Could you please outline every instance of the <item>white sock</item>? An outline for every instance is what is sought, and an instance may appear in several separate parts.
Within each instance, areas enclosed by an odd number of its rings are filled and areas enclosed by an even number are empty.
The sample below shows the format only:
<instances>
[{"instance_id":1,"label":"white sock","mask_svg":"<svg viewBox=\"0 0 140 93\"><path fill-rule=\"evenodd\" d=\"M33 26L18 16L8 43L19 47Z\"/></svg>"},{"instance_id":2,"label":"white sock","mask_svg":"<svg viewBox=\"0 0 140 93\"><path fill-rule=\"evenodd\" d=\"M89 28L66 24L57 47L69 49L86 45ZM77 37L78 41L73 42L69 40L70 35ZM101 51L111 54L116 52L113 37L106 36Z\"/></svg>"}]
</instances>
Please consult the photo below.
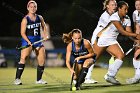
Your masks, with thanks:
<instances>
[{"instance_id":1,"label":"white sock","mask_svg":"<svg viewBox=\"0 0 140 93\"><path fill-rule=\"evenodd\" d=\"M135 71L135 76L134 77L139 79L140 77L140 60L135 60L133 57L133 64Z\"/></svg>"},{"instance_id":2,"label":"white sock","mask_svg":"<svg viewBox=\"0 0 140 93\"><path fill-rule=\"evenodd\" d=\"M85 78L87 79L91 79L92 71L94 67L94 64L93 64L89 67L88 72Z\"/></svg>"},{"instance_id":3,"label":"white sock","mask_svg":"<svg viewBox=\"0 0 140 93\"><path fill-rule=\"evenodd\" d=\"M109 64L109 66L107 74L110 76L111 76L115 77L123 62L123 61L119 59L115 59L115 61Z\"/></svg>"}]
</instances>

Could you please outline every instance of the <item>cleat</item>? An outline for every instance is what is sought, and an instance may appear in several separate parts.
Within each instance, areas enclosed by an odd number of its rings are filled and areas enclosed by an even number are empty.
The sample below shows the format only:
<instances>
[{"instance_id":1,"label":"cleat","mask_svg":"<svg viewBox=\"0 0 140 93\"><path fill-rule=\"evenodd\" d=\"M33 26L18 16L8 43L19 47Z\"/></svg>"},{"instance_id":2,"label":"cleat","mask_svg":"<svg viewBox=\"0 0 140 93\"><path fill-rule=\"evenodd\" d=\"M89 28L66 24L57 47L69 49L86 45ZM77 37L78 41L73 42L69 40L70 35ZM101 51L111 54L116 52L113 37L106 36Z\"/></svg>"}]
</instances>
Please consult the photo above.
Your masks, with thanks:
<instances>
[{"instance_id":1,"label":"cleat","mask_svg":"<svg viewBox=\"0 0 140 93\"><path fill-rule=\"evenodd\" d=\"M98 81L91 79L85 79L84 83L87 84L94 84L98 83Z\"/></svg>"},{"instance_id":2,"label":"cleat","mask_svg":"<svg viewBox=\"0 0 140 93\"><path fill-rule=\"evenodd\" d=\"M78 87L77 85L76 90L82 90L81 85L79 86Z\"/></svg>"},{"instance_id":3,"label":"cleat","mask_svg":"<svg viewBox=\"0 0 140 93\"><path fill-rule=\"evenodd\" d=\"M81 88L82 84L80 85L79 86L77 82L75 86L76 88L76 90L83 90Z\"/></svg>"},{"instance_id":4,"label":"cleat","mask_svg":"<svg viewBox=\"0 0 140 93\"><path fill-rule=\"evenodd\" d=\"M126 83L129 84L135 84L140 83L140 79L132 78L128 78L130 79L126 79Z\"/></svg>"},{"instance_id":5,"label":"cleat","mask_svg":"<svg viewBox=\"0 0 140 93\"><path fill-rule=\"evenodd\" d=\"M82 90L81 87L76 87L76 90Z\"/></svg>"},{"instance_id":6,"label":"cleat","mask_svg":"<svg viewBox=\"0 0 140 93\"><path fill-rule=\"evenodd\" d=\"M121 84L115 77L109 76L107 73L104 77L104 78L107 82L112 84L115 85L121 85Z\"/></svg>"},{"instance_id":7,"label":"cleat","mask_svg":"<svg viewBox=\"0 0 140 93\"><path fill-rule=\"evenodd\" d=\"M14 84L17 85L22 85L22 83L20 79L15 79Z\"/></svg>"},{"instance_id":8,"label":"cleat","mask_svg":"<svg viewBox=\"0 0 140 93\"><path fill-rule=\"evenodd\" d=\"M47 82L41 79L38 81L36 81L36 84L47 84Z\"/></svg>"}]
</instances>

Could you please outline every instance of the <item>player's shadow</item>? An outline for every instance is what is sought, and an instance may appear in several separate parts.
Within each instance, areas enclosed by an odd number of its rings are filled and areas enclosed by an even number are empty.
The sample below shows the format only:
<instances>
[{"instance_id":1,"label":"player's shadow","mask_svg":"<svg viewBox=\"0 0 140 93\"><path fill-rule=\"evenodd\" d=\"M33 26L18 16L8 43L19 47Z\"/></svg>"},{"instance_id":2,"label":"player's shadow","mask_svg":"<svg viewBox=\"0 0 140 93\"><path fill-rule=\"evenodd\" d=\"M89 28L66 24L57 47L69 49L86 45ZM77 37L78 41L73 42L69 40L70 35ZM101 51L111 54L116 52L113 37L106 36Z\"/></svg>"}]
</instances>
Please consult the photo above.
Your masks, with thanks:
<instances>
[{"instance_id":1,"label":"player's shadow","mask_svg":"<svg viewBox=\"0 0 140 93\"><path fill-rule=\"evenodd\" d=\"M124 86L132 86L132 85L132 84L127 84L116 85L106 84L102 85L98 84L99 85L95 85L91 86L92 85L88 86L83 86L82 90L83 89L84 90L88 90L101 89L110 87L114 88L112 87L120 87L120 89L118 90L111 90L110 92L110 90L103 93L139 93L140 89L132 90L127 91L129 90L125 90L121 89L123 85ZM133 85L136 85L138 84L133 84Z\"/></svg>"},{"instance_id":2,"label":"player's shadow","mask_svg":"<svg viewBox=\"0 0 140 93\"><path fill-rule=\"evenodd\" d=\"M95 89L100 88L113 87L118 87L125 86L129 86L131 84L123 84L119 85L107 84L89 84L91 85L87 84L89 85L85 85L81 88L85 90L89 89L87 90L92 89L97 88Z\"/></svg>"},{"instance_id":3,"label":"player's shadow","mask_svg":"<svg viewBox=\"0 0 140 93\"><path fill-rule=\"evenodd\" d=\"M45 93L49 92L47 93L54 92L59 92L66 91L70 91L70 84L65 84L59 85L61 84L57 84L53 85L47 85L41 86L43 85L39 86L35 86L31 88L34 89L38 89L40 90L33 93L38 93L38 92L42 93L47 92Z\"/></svg>"}]
</instances>

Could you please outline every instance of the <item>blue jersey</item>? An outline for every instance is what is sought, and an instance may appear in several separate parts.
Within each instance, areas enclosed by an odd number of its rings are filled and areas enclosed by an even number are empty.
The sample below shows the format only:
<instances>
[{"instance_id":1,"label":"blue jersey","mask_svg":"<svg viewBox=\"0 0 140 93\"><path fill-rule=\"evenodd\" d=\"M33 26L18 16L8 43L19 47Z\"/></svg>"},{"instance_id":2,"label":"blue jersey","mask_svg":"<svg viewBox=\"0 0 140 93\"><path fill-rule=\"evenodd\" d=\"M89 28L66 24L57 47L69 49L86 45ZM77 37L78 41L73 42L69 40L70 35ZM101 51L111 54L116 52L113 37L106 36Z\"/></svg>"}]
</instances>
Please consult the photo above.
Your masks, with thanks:
<instances>
[{"instance_id":1,"label":"blue jersey","mask_svg":"<svg viewBox=\"0 0 140 93\"><path fill-rule=\"evenodd\" d=\"M83 42L84 38L83 40L82 38L80 48L78 51L76 51L75 44L72 40L72 56L75 58L81 56L87 55L89 52L88 51L84 46L84 40ZM78 63L84 63L85 59L81 59L81 61L80 59Z\"/></svg>"},{"instance_id":2,"label":"blue jersey","mask_svg":"<svg viewBox=\"0 0 140 93\"><path fill-rule=\"evenodd\" d=\"M40 40L41 38L40 31L41 21L39 16L37 14L36 19L37 20L33 21L31 20L29 16L26 16L27 21L26 34L31 43L33 43ZM22 46L24 46L28 45L27 41L22 38ZM36 47L34 48L42 46L42 43L38 43L36 44L32 47Z\"/></svg>"},{"instance_id":3,"label":"blue jersey","mask_svg":"<svg viewBox=\"0 0 140 93\"><path fill-rule=\"evenodd\" d=\"M31 20L29 16L26 17L27 21L26 34L28 36L40 36L40 31L41 21L38 15L36 16L36 20L34 21Z\"/></svg>"}]
</instances>

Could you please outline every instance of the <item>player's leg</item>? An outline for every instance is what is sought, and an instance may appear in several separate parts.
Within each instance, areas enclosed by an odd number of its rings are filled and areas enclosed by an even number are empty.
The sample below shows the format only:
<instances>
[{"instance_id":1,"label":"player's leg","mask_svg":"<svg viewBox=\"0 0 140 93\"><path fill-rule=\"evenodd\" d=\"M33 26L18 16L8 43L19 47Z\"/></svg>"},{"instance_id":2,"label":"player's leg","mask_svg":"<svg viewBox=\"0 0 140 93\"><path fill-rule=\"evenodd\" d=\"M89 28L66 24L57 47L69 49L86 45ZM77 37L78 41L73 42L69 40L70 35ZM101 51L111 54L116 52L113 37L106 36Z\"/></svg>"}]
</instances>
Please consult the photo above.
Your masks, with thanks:
<instances>
[{"instance_id":1,"label":"player's leg","mask_svg":"<svg viewBox=\"0 0 140 93\"><path fill-rule=\"evenodd\" d=\"M85 78L85 82L84 83L86 83L86 84L93 84L99 82L93 79L92 79L92 72L95 64L93 64L89 67L88 72ZM91 43L93 46L96 45L97 39L96 38L97 38L97 33L93 32L93 34L91 39ZM93 51L96 52L96 51ZM95 49L96 50L96 49Z\"/></svg>"},{"instance_id":2,"label":"player's leg","mask_svg":"<svg viewBox=\"0 0 140 93\"><path fill-rule=\"evenodd\" d=\"M43 80L42 79L42 75L44 71L44 66L45 68L44 64L45 65L46 56L45 52L45 48L42 46L37 48L36 47L35 51L37 58L38 63L37 70L37 79L36 84L47 84L47 82Z\"/></svg>"},{"instance_id":3,"label":"player's leg","mask_svg":"<svg viewBox=\"0 0 140 93\"><path fill-rule=\"evenodd\" d=\"M95 64L93 64L89 67L88 72L85 78L85 82L83 83L90 84L94 84L99 82L93 79L92 78L92 72Z\"/></svg>"},{"instance_id":4,"label":"player's leg","mask_svg":"<svg viewBox=\"0 0 140 93\"><path fill-rule=\"evenodd\" d=\"M134 52L133 65L135 70L135 74L133 78L130 78L125 81L129 84L134 84L139 83L140 79L140 58L139 57L140 53L140 49L137 49L135 53Z\"/></svg>"},{"instance_id":5,"label":"player's leg","mask_svg":"<svg viewBox=\"0 0 140 93\"><path fill-rule=\"evenodd\" d=\"M18 62L17 68L16 75L15 79L14 84L19 85L23 84L22 83L20 79L22 74L24 70L25 64L25 62L30 53L32 49L32 47L28 47L30 48L26 48L22 50L21 51L21 55L20 62Z\"/></svg>"},{"instance_id":6,"label":"player's leg","mask_svg":"<svg viewBox=\"0 0 140 93\"><path fill-rule=\"evenodd\" d=\"M140 54L140 49L139 49L135 52L133 60L133 65L135 69L135 76L134 77L138 79L140 79L140 56L139 58Z\"/></svg>"},{"instance_id":7,"label":"player's leg","mask_svg":"<svg viewBox=\"0 0 140 93\"><path fill-rule=\"evenodd\" d=\"M115 77L123 62L122 59L124 58L124 54L122 49L119 44L115 44L110 46L107 48L107 51L111 54L115 56L115 61L111 61L109 64L108 72L107 73L104 78L105 78L106 81L113 84L120 84L120 83Z\"/></svg>"},{"instance_id":8,"label":"player's leg","mask_svg":"<svg viewBox=\"0 0 140 93\"><path fill-rule=\"evenodd\" d=\"M97 62L100 56L106 49L107 48L103 46L101 47L98 46L96 42L93 46L94 52L96 55L96 60Z\"/></svg>"},{"instance_id":9,"label":"player's leg","mask_svg":"<svg viewBox=\"0 0 140 93\"><path fill-rule=\"evenodd\" d=\"M99 82L91 78L93 69L95 64L93 64L89 67L88 72L85 78L85 82L83 83L95 83ZM96 59L97 61L99 57L105 49L105 47L99 47L96 42L95 44L94 42L93 46L94 52L95 52L97 56L96 55Z\"/></svg>"},{"instance_id":10,"label":"player's leg","mask_svg":"<svg viewBox=\"0 0 140 93\"><path fill-rule=\"evenodd\" d=\"M83 66L79 74L78 79L76 84L77 90L80 89L80 85L84 82L86 75L88 71L88 68L92 65L94 60L92 59L94 58L88 58L90 59L86 59L83 64Z\"/></svg>"}]
</instances>

